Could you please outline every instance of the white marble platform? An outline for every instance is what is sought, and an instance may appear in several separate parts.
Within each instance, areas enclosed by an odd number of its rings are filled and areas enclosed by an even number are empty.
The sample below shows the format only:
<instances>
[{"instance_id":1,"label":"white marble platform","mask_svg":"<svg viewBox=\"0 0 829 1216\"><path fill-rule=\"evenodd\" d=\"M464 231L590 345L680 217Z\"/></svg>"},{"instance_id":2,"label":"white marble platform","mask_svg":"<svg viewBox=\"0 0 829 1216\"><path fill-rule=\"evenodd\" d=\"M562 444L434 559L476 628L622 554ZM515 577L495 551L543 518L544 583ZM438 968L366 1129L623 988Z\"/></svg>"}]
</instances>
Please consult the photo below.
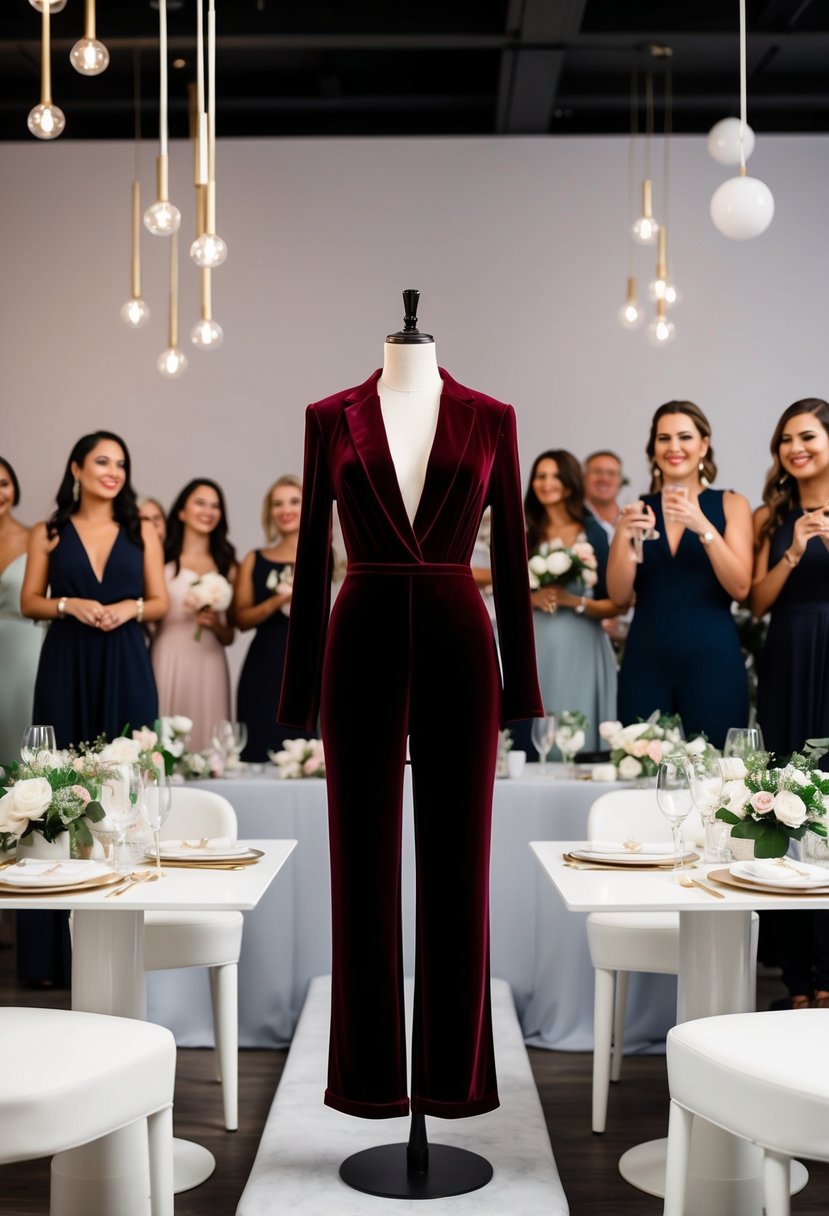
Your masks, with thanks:
<instances>
[{"instance_id":1,"label":"white marble platform","mask_svg":"<svg viewBox=\"0 0 829 1216\"><path fill-rule=\"evenodd\" d=\"M495 1176L486 1187L466 1195L438 1200L392 1200L366 1195L348 1188L339 1178L339 1164L352 1153L376 1145L407 1140L408 1119L362 1120L331 1110L322 1103L326 1073L331 978L321 977L312 982L248 1183L237 1208L237 1216L268 1216L285 1211L297 1216L371 1216L443 1213L451 1216L505 1216L510 1212L528 1216L567 1216L569 1209L560 1181L509 986L499 979L492 982L494 1033L501 1108L471 1119L449 1120L426 1118L429 1141L467 1148L480 1153L492 1163Z\"/></svg>"}]
</instances>

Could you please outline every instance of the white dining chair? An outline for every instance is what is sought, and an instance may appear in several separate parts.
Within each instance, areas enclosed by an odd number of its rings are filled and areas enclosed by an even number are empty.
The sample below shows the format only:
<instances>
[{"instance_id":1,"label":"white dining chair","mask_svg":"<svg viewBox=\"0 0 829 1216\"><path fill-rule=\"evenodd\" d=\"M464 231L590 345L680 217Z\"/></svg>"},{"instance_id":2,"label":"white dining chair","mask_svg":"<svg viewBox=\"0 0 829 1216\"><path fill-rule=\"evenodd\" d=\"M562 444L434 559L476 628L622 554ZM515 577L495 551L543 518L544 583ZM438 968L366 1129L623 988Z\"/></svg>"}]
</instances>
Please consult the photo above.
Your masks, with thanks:
<instances>
[{"instance_id":1,"label":"white dining chair","mask_svg":"<svg viewBox=\"0 0 829 1216\"><path fill-rule=\"evenodd\" d=\"M144 966L146 971L165 970L188 967L208 967L215 1042L216 1078L222 1085L224 1125L228 1131L238 1129L238 965L242 941L243 917L240 912L190 912L146 911L144 919ZM229 801L217 793L187 786L173 786L172 806L160 839L227 838L235 844L238 832L236 814Z\"/></svg>"},{"instance_id":2,"label":"white dining chair","mask_svg":"<svg viewBox=\"0 0 829 1216\"><path fill-rule=\"evenodd\" d=\"M624 1030L630 972L677 974L679 958L679 914L675 912L593 912L587 916L587 932L591 961L594 968L594 1042L592 1108L592 1131L597 1134L605 1132L610 1082L620 1080L624 1046ZM629 837L644 842L665 842L669 847L672 840L670 825L659 809L655 789L609 791L597 798L588 812L587 839L621 841ZM701 850L705 832L698 813L694 809L684 824L684 840ZM753 953L756 957L758 919L755 913L752 919Z\"/></svg>"},{"instance_id":3,"label":"white dining chair","mask_svg":"<svg viewBox=\"0 0 829 1216\"><path fill-rule=\"evenodd\" d=\"M149 1175L145 1181L152 1216L173 1216L173 1134L172 1111L176 1058L175 1042L170 1030L152 1023L100 1014L55 1009L2 1007L0 1011L0 1041L5 1044L0 1087L0 1165L53 1155L99 1140L101 1174L84 1180L89 1189L90 1209L104 1211L109 1176L124 1168L118 1145L106 1139L111 1132L146 1119L149 1155ZM13 1049L18 1044L28 1044L25 1050Z\"/></svg>"},{"instance_id":4,"label":"white dining chair","mask_svg":"<svg viewBox=\"0 0 829 1216\"><path fill-rule=\"evenodd\" d=\"M684 1216L693 1122L698 1116L760 1147L763 1151L763 1197L766 1216L790 1216L790 1162L795 1155L822 1161L829 1161L829 1141L825 1132L829 1123L829 1074L825 1066L825 1037L829 1032L829 1011L818 1009L744 1013L708 1017L685 1022L670 1030L667 1040L667 1066L671 1099L667 1156L664 1216Z\"/></svg>"}]
</instances>

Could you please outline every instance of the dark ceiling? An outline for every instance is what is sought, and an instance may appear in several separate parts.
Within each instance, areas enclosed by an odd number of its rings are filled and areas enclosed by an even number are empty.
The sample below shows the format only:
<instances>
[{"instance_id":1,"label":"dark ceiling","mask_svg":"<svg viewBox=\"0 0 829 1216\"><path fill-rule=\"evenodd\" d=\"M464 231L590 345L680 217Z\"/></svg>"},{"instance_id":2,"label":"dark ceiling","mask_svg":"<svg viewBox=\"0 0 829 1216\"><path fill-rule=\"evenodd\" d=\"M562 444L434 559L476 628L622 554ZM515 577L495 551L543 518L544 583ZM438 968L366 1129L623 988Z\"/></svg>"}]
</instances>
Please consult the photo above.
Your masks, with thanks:
<instances>
[{"instance_id":1,"label":"dark ceiling","mask_svg":"<svg viewBox=\"0 0 829 1216\"><path fill-rule=\"evenodd\" d=\"M671 47L675 131L703 132L721 117L738 113L738 0L420 0L409 4L380 0L217 0L217 130L220 137L379 135L600 134L628 130L631 69L654 69L658 125L665 58L651 58L649 46ZM53 16L52 97L67 115L63 139L132 138L135 50L140 50L144 135L156 133L158 80L158 14L149 0L97 0L97 34L110 50L111 64L102 76L85 80L70 67L67 54L83 28L83 0L67 0L66 9ZM820 132L829 130L829 2L825 0L747 0L749 121L758 132ZM4 0L0 34L0 140L30 139L25 118L40 96L40 17L27 0ZM173 138L187 135L187 91L195 73L195 0L168 0L169 56L186 62L170 72L170 131Z\"/></svg>"}]
</instances>

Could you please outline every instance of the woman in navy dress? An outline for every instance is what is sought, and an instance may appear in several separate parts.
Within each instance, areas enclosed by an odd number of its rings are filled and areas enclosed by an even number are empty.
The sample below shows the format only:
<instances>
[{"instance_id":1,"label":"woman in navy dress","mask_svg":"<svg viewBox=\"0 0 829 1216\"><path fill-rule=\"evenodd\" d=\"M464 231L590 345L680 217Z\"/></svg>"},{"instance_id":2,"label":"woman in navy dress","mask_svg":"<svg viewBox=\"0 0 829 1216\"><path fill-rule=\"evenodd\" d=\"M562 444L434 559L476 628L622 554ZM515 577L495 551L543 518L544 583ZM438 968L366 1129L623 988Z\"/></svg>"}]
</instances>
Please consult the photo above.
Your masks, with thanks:
<instances>
[{"instance_id":1,"label":"woman in navy dress","mask_svg":"<svg viewBox=\"0 0 829 1216\"><path fill-rule=\"evenodd\" d=\"M819 399L803 399L786 408L770 441L773 463L763 493L764 505L755 514L756 558L750 605L756 617L771 612L768 637L758 665L758 718L767 748L783 761L809 738L829 738L829 403ZM829 912L807 911L762 917L764 954L779 958L794 1007L829 1006ZM829 768L829 756L824 756L821 767ZM774 933L774 944L769 945L769 933Z\"/></svg>"},{"instance_id":2,"label":"woman in navy dress","mask_svg":"<svg viewBox=\"0 0 829 1216\"><path fill-rule=\"evenodd\" d=\"M51 622L41 651L34 693L33 722L54 725L58 748L96 739L97 735L117 736L128 723L134 728L153 724L157 716L157 697L141 622L160 619L167 607L161 546L152 524L139 522L135 494L131 486L129 453L121 438L108 432L98 431L79 440L71 452L57 496L57 509L46 523L37 524L31 531L20 606L25 617ZM19 919L21 978L36 982L62 982L60 936L50 936L36 923L31 951L28 946L28 916Z\"/></svg>"},{"instance_id":3,"label":"woman in navy dress","mask_svg":"<svg viewBox=\"0 0 829 1216\"><path fill-rule=\"evenodd\" d=\"M608 593L617 603L636 606L619 676L618 715L625 725L650 716L654 710L680 714L687 735L703 732L715 747L722 747L728 727L746 725L750 714L746 671L731 610L732 601L745 599L750 587L752 542L750 505L742 495L709 488L716 474L710 424L701 410L691 402L671 401L660 407L654 416L646 451L651 464L651 491L642 501L625 506L610 552L607 577ZM642 542L642 562L633 561L635 544L651 528L659 537Z\"/></svg>"},{"instance_id":4,"label":"woman in navy dress","mask_svg":"<svg viewBox=\"0 0 829 1216\"><path fill-rule=\"evenodd\" d=\"M240 630L256 629L240 673L237 694L237 719L247 725L247 743L241 758L253 762L267 762L269 751L280 750L284 738L305 737L296 728L279 725L277 718L288 632L292 577L296 556L301 504L301 481L296 475L284 475L275 481L263 500L262 523L269 547L249 552L242 561L236 581L233 612L235 621Z\"/></svg>"}]
</instances>

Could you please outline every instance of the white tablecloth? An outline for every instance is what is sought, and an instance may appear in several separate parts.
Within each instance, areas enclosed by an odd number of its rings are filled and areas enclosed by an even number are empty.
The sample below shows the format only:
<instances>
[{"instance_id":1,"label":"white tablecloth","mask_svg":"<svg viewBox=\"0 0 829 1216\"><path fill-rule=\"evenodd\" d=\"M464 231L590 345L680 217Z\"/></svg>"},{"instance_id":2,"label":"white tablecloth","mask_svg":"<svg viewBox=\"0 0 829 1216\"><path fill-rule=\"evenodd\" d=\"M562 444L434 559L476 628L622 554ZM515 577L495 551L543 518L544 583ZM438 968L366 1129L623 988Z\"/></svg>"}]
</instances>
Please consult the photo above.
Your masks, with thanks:
<instances>
[{"instance_id":1,"label":"white tablecloth","mask_svg":"<svg viewBox=\"0 0 829 1216\"><path fill-rule=\"evenodd\" d=\"M613 787L603 784L538 778L530 765L524 778L497 780L494 795L491 876L492 974L509 981L527 1043L565 1050L591 1050L593 983L583 916L567 912L528 848L530 840L584 838L588 808L595 797ZM295 838L299 842L290 865L252 913L246 915L240 971L240 1046L283 1046L290 1041L311 977L330 972L329 883L325 782L320 780L282 781L268 774L198 783L225 795L237 809L240 838ZM154 973L148 980L148 1017L171 1027L182 1047L212 1044L207 977L203 970ZM663 976L632 976L625 1050L658 1049L675 1018L675 978ZM412 972L414 860L410 779L407 774L404 802L404 925L407 972Z\"/></svg>"}]
</instances>

